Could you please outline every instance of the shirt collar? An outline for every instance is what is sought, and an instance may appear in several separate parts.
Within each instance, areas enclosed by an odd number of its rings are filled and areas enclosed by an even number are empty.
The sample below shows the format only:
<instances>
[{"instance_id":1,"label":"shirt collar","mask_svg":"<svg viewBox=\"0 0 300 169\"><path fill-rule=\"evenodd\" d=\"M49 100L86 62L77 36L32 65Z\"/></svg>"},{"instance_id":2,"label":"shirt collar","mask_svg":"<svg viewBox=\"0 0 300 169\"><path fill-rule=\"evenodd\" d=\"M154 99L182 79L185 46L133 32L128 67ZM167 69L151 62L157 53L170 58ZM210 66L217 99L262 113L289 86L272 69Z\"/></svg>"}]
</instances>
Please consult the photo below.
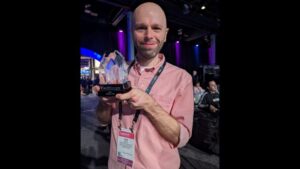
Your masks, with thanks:
<instances>
[{"instance_id":1,"label":"shirt collar","mask_svg":"<svg viewBox=\"0 0 300 169\"><path fill-rule=\"evenodd\" d=\"M154 73L155 71L156 70L160 67L165 60L165 56L161 53L158 54L159 62L159 63L154 66L149 68L145 68L144 70L145 72L149 72ZM137 71L140 76L142 72L141 68L141 65L136 61L134 64L133 68Z\"/></svg>"}]
</instances>

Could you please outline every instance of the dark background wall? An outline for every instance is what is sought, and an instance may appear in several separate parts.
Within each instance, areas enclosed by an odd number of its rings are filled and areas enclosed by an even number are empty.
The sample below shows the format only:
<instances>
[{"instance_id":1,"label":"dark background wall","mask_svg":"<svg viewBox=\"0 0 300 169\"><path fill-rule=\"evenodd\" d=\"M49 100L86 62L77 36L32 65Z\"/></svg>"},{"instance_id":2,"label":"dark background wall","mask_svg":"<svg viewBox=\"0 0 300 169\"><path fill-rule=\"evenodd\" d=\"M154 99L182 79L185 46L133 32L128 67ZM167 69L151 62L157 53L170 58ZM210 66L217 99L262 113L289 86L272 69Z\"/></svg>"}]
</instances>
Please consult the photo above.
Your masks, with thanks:
<instances>
[{"instance_id":1,"label":"dark background wall","mask_svg":"<svg viewBox=\"0 0 300 169\"><path fill-rule=\"evenodd\" d=\"M117 33L119 29L117 27L98 25L100 24L86 23L81 23L80 29L80 47L88 48L102 55L104 51L110 49L118 49L118 40ZM200 64L204 65L208 64L208 55L209 41L209 37L204 37L194 41L184 42L186 41L180 41L180 49L181 55L179 67L183 68L190 72L194 69L196 69L199 65L196 64L194 53L194 48L195 44L199 44ZM175 42L173 39L167 38L167 41L161 51L166 57L167 61L175 65L176 65ZM127 41L126 28L122 28L124 32L125 38L126 50L127 48ZM218 56L216 59L218 65ZM124 57L127 57L127 52Z\"/></svg>"}]
</instances>

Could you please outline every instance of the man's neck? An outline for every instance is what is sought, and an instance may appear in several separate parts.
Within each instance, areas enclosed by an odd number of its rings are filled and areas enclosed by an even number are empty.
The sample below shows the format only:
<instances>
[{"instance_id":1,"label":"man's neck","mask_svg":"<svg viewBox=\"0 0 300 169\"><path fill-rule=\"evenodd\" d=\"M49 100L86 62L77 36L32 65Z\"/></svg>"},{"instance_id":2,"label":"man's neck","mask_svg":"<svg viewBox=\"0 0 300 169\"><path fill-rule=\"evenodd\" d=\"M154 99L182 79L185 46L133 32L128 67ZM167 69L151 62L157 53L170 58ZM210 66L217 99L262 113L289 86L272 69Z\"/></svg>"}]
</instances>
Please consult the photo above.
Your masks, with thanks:
<instances>
[{"instance_id":1,"label":"man's neck","mask_svg":"<svg viewBox=\"0 0 300 169\"><path fill-rule=\"evenodd\" d=\"M142 56L137 54L137 60L140 65L144 67L153 67L157 65L159 61L158 53L155 57L151 58L146 58Z\"/></svg>"}]
</instances>

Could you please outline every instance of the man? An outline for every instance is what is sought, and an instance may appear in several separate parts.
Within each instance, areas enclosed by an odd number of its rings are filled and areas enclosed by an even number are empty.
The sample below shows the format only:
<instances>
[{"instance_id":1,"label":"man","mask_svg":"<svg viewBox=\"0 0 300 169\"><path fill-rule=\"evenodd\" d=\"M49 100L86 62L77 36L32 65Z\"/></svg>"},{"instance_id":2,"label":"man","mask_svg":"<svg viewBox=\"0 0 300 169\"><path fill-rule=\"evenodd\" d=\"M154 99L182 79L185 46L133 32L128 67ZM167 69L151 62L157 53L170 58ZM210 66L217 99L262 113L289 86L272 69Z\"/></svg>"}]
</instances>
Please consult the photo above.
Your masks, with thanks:
<instances>
[{"instance_id":1,"label":"man","mask_svg":"<svg viewBox=\"0 0 300 169\"><path fill-rule=\"evenodd\" d=\"M211 153L219 154L219 124L218 122L220 110L220 101L218 89L215 81L213 80L209 80L208 83L208 87L207 85L208 92L204 93L203 95L203 99L200 100L200 102L199 107L204 116L207 116L209 122L206 124L209 126L205 127L208 129L206 138L204 139L204 143L208 145L208 151L213 152Z\"/></svg>"},{"instance_id":2,"label":"man","mask_svg":"<svg viewBox=\"0 0 300 169\"><path fill-rule=\"evenodd\" d=\"M195 70L194 69L192 74L193 84L197 84L195 83L200 82L200 79L197 71Z\"/></svg>"},{"instance_id":3,"label":"man","mask_svg":"<svg viewBox=\"0 0 300 169\"><path fill-rule=\"evenodd\" d=\"M220 105L219 100L219 94L217 86L215 81L213 80L209 80L208 83L208 87L207 85L208 92L203 95L203 98L200 103L199 107L205 111L212 114L217 114L219 111Z\"/></svg>"},{"instance_id":4,"label":"man","mask_svg":"<svg viewBox=\"0 0 300 169\"><path fill-rule=\"evenodd\" d=\"M135 46L137 50L135 61L129 72L128 78L133 87L129 92L122 94L117 94L116 97L100 97L100 100L97 111L98 119L102 125L112 123L110 150L110 155L108 165L109 169L133 168L138 169L163 169L170 168L175 169L180 167L180 159L177 147L185 146L192 134L193 114L194 110L193 103L193 88L191 75L184 70L165 62L165 56L159 53L166 39L168 30L166 22L166 17L161 7L154 3L147 2L140 5L136 8L133 14L133 37ZM123 105L121 115L119 112L118 101L122 101Z\"/></svg>"}]
</instances>

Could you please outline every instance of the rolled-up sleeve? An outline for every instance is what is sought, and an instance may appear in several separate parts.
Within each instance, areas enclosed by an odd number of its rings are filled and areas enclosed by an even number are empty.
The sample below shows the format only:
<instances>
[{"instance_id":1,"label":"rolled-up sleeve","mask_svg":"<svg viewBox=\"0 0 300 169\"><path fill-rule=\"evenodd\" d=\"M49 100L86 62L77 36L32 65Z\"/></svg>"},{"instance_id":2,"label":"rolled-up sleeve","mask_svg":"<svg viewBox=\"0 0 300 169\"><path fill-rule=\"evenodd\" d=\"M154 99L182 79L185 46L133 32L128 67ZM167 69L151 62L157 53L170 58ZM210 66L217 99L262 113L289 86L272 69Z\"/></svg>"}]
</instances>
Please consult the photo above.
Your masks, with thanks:
<instances>
[{"instance_id":1,"label":"rolled-up sleeve","mask_svg":"<svg viewBox=\"0 0 300 169\"><path fill-rule=\"evenodd\" d=\"M184 80L185 83L181 84L179 87L178 95L176 96L171 112L171 116L175 118L179 124L180 126L180 135L179 140L180 138L178 145L174 147L172 144L172 148L182 147L186 145L186 144L189 140L192 134L193 121L194 107L193 89L192 80L191 76L187 76Z\"/></svg>"}]
</instances>

